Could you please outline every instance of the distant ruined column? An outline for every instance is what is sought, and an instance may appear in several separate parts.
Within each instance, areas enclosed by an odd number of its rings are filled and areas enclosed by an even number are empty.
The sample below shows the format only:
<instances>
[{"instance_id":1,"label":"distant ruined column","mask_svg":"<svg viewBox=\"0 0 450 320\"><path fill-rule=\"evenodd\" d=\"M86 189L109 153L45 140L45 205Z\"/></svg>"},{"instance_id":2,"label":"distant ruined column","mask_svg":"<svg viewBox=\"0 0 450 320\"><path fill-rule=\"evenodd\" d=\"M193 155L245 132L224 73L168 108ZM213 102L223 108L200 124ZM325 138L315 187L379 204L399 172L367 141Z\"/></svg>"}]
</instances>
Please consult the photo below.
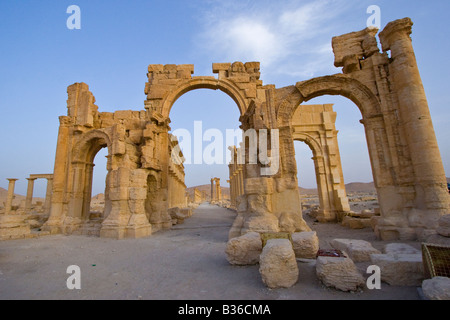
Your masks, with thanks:
<instances>
[{"instance_id":1,"label":"distant ruined column","mask_svg":"<svg viewBox=\"0 0 450 320\"><path fill-rule=\"evenodd\" d=\"M7 179L9 182L7 197L5 205L5 213L8 214L11 212L13 199L14 198L14 194L15 182L19 179L14 179L11 178Z\"/></svg>"},{"instance_id":2,"label":"distant ruined column","mask_svg":"<svg viewBox=\"0 0 450 320\"><path fill-rule=\"evenodd\" d=\"M29 212L27 211L31 210L32 204L33 195L34 185L34 180L35 182L36 178L27 178L28 182L27 193L25 207L26 212Z\"/></svg>"},{"instance_id":3,"label":"distant ruined column","mask_svg":"<svg viewBox=\"0 0 450 320\"><path fill-rule=\"evenodd\" d=\"M216 200L219 201L220 201L222 197L221 195L220 178L215 178L216 186Z\"/></svg>"},{"instance_id":4,"label":"distant ruined column","mask_svg":"<svg viewBox=\"0 0 450 320\"><path fill-rule=\"evenodd\" d=\"M214 181L215 181L212 177L211 182L211 202L215 201L214 200Z\"/></svg>"}]
</instances>

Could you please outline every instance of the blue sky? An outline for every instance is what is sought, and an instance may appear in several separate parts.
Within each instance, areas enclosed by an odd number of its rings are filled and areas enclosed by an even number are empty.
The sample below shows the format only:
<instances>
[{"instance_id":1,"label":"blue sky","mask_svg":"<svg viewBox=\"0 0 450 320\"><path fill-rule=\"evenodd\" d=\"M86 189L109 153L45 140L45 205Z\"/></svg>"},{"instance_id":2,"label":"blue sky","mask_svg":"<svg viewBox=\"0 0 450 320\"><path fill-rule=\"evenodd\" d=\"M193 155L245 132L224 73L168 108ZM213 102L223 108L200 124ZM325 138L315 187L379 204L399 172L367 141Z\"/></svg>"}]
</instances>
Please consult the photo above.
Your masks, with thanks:
<instances>
[{"instance_id":1,"label":"blue sky","mask_svg":"<svg viewBox=\"0 0 450 320\"><path fill-rule=\"evenodd\" d=\"M318 76L339 73L340 69L334 67L331 46L331 37L365 28L368 15L365 10L371 5L378 5L381 10L381 27L395 19L409 17L414 21L413 42L446 172L450 176L450 128L449 123L450 43L448 39L450 4L448 0L412 1L317 0L313 1L201 1L47 0L1 0L0 5L0 132L1 141L0 164L0 187L7 188L7 178L17 178L16 193L26 194L26 178L32 173L49 173L53 171L59 115L66 115L67 86L76 82L86 82L95 96L99 111L132 110L144 110L146 73L148 64L195 64L195 75L212 75L212 62L261 61L261 79L266 83L282 87ZM334 103L338 116L337 125L345 182L372 181L371 172L363 128L358 121L361 117L356 106L344 98L327 96L307 103ZM239 114L235 103L226 95L220 91L196 90L183 95L175 104L171 112L172 128L190 128L195 120L202 121L204 128L233 129L239 126ZM209 183L210 176L219 176L226 187L227 165L217 167L196 165L186 167L186 181L188 186ZM303 143L296 143L300 185L307 187L315 187L314 170L309 149ZM81 8L81 30L70 30L66 27L67 7L74 4ZM104 156L101 151L96 158L94 193L102 192L104 168ZM34 195L42 196L45 192L45 183L38 183Z\"/></svg>"}]
</instances>

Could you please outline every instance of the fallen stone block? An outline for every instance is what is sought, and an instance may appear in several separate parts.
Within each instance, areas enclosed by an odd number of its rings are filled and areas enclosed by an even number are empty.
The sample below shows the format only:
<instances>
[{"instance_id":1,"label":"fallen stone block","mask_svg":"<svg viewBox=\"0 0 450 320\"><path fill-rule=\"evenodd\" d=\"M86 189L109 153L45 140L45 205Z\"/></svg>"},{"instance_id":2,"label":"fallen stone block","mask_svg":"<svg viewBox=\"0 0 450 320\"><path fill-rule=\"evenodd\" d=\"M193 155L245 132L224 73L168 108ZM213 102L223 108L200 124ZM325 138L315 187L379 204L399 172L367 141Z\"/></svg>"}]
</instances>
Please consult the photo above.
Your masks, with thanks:
<instances>
[{"instance_id":1,"label":"fallen stone block","mask_svg":"<svg viewBox=\"0 0 450 320\"><path fill-rule=\"evenodd\" d=\"M260 234L261 236L263 248L265 246L268 240L273 239L287 239L292 242L292 238L290 233L288 232L264 232Z\"/></svg>"},{"instance_id":2,"label":"fallen stone block","mask_svg":"<svg viewBox=\"0 0 450 320\"><path fill-rule=\"evenodd\" d=\"M225 253L230 264L237 265L253 265L259 262L260 255L262 251L262 242L260 234L256 232L249 232L241 236L233 238L228 241Z\"/></svg>"},{"instance_id":3,"label":"fallen stone block","mask_svg":"<svg viewBox=\"0 0 450 320\"><path fill-rule=\"evenodd\" d=\"M292 236L293 247L296 258L311 259L315 259L319 248L319 240L315 231L309 232L301 232L293 233Z\"/></svg>"},{"instance_id":4,"label":"fallen stone block","mask_svg":"<svg viewBox=\"0 0 450 320\"><path fill-rule=\"evenodd\" d=\"M23 238L31 233L30 225L25 221L27 217L26 215L10 215L2 214L0 217L0 240L17 239Z\"/></svg>"},{"instance_id":5,"label":"fallen stone block","mask_svg":"<svg viewBox=\"0 0 450 320\"><path fill-rule=\"evenodd\" d=\"M450 214L448 214L441 217L438 222L439 226L436 231L437 231L438 234L445 237L450 237Z\"/></svg>"},{"instance_id":6,"label":"fallen stone block","mask_svg":"<svg viewBox=\"0 0 450 320\"><path fill-rule=\"evenodd\" d=\"M428 243L441 245L450 246L450 237L445 237L438 234L434 234L427 237L425 242Z\"/></svg>"},{"instance_id":7,"label":"fallen stone block","mask_svg":"<svg viewBox=\"0 0 450 320\"><path fill-rule=\"evenodd\" d=\"M375 213L373 211L366 209L364 209L359 212L359 213L352 212L348 215L355 218L365 218L369 219L374 216L375 216Z\"/></svg>"},{"instance_id":8,"label":"fallen stone block","mask_svg":"<svg viewBox=\"0 0 450 320\"><path fill-rule=\"evenodd\" d=\"M262 277L262 280L266 286L273 289L278 288L288 288L293 286L298 281L299 271L293 248L291 242L287 239L269 239L266 244L260 256L260 266L259 271Z\"/></svg>"},{"instance_id":9,"label":"fallen stone block","mask_svg":"<svg viewBox=\"0 0 450 320\"><path fill-rule=\"evenodd\" d=\"M380 254L381 252L373 247L369 242L363 240L345 239L335 239L331 241L331 246L336 249L346 252L349 256L354 262L361 262L370 261L370 254Z\"/></svg>"},{"instance_id":10,"label":"fallen stone block","mask_svg":"<svg viewBox=\"0 0 450 320\"><path fill-rule=\"evenodd\" d=\"M424 278L424 271L422 259L422 255L420 254L373 254L370 256L372 264L379 266L381 271L381 280L393 286L420 286Z\"/></svg>"},{"instance_id":11,"label":"fallen stone block","mask_svg":"<svg viewBox=\"0 0 450 320\"><path fill-rule=\"evenodd\" d=\"M190 208L183 208L181 209L180 210L180 214L185 217L188 218L192 216L193 212L194 211Z\"/></svg>"},{"instance_id":12,"label":"fallen stone block","mask_svg":"<svg viewBox=\"0 0 450 320\"><path fill-rule=\"evenodd\" d=\"M407 244L401 243L389 243L391 244L387 244L384 248L384 253L393 255L400 254L421 254L421 251Z\"/></svg>"},{"instance_id":13,"label":"fallen stone block","mask_svg":"<svg viewBox=\"0 0 450 320\"><path fill-rule=\"evenodd\" d=\"M425 297L430 300L450 300L450 278L446 277L433 277L435 278L424 280L422 283L422 290Z\"/></svg>"},{"instance_id":14,"label":"fallen stone block","mask_svg":"<svg viewBox=\"0 0 450 320\"><path fill-rule=\"evenodd\" d=\"M343 291L356 291L358 287L362 287L365 283L363 276L358 270L353 261L347 257L318 256L316 262L316 274L320 281L325 285Z\"/></svg>"},{"instance_id":15,"label":"fallen stone block","mask_svg":"<svg viewBox=\"0 0 450 320\"><path fill-rule=\"evenodd\" d=\"M347 227L353 229L362 229L366 228L371 227L371 220L368 218L345 216L342 221L342 226Z\"/></svg>"}]
</instances>

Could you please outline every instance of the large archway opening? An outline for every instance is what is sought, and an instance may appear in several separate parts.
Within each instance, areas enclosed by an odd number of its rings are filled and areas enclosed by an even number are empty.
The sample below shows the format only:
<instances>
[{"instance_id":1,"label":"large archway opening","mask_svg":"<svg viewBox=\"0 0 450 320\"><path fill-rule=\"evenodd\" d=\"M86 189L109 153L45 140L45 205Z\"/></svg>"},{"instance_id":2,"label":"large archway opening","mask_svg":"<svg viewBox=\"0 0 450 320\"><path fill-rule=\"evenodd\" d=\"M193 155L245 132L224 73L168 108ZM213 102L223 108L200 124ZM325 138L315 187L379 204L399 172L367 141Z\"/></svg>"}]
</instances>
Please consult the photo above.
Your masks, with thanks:
<instances>
[{"instance_id":1,"label":"large archway opening","mask_svg":"<svg viewBox=\"0 0 450 320\"><path fill-rule=\"evenodd\" d=\"M73 150L74 156L72 163L71 178L73 182L68 216L69 215L74 223L66 225L67 232L72 228L80 234L98 236L100 232L101 224L104 219L108 214L110 207L108 193L108 162L110 151L110 140L108 135L104 132L100 130L95 130L89 132L82 136Z\"/></svg>"},{"instance_id":2,"label":"large archway opening","mask_svg":"<svg viewBox=\"0 0 450 320\"><path fill-rule=\"evenodd\" d=\"M299 188L299 192L301 200L302 206L302 210L307 210L311 208L316 206L320 206L320 202L318 196L316 170L313 159L314 155L312 150L310 146L308 146L306 142L296 139L294 141L295 157L297 165L297 177Z\"/></svg>"},{"instance_id":3,"label":"large archway opening","mask_svg":"<svg viewBox=\"0 0 450 320\"><path fill-rule=\"evenodd\" d=\"M306 104L332 103L334 112L337 112L335 126L336 126L339 152L345 186L351 210L355 212L359 212L365 209L372 209L378 205L377 195L374 182L374 177L372 169L365 129L361 122L362 116L360 109L352 101L345 97L339 96L324 95L310 100Z\"/></svg>"},{"instance_id":4,"label":"large archway opening","mask_svg":"<svg viewBox=\"0 0 450 320\"><path fill-rule=\"evenodd\" d=\"M323 109L327 112L311 114L312 120L310 128L315 128L317 123L322 123L322 125L313 130L318 130L322 132L311 132L312 138L306 140L314 140L318 146L311 146L308 152L303 145L303 150L299 150L299 145L295 143L299 185L300 184L313 186L315 181L317 193L311 195L310 189L300 190L301 196L308 212L312 212L314 217L318 214L332 217L332 220L342 221L343 215L349 214L353 215L363 212L379 212L379 206L372 167L368 150L368 143L364 126L361 122L361 112L349 98L341 96L322 95L301 104L294 113L298 117L304 105L322 106L333 103ZM301 135L294 133L294 140L302 140L308 143ZM317 148L321 149L320 155L313 151ZM307 157L311 157L312 152L312 161L307 161Z\"/></svg>"},{"instance_id":5,"label":"large archway opening","mask_svg":"<svg viewBox=\"0 0 450 320\"><path fill-rule=\"evenodd\" d=\"M212 90L205 88L194 88L195 90L188 91L181 95L174 103L170 111L171 129L170 133L177 137L184 159L185 183L186 187L187 205L195 210L200 204L200 208L210 204L212 200L211 195L211 180L216 178L221 179L218 183L220 198L216 204L220 207L228 207L230 203L229 169L228 165L231 159L229 147L234 145L238 146L242 139L242 133L239 120L241 113L234 100L226 93L219 90ZM210 222L213 225L216 218L209 216ZM223 218L217 217L218 221ZM213 197L218 194L213 193Z\"/></svg>"},{"instance_id":6,"label":"large archway opening","mask_svg":"<svg viewBox=\"0 0 450 320\"><path fill-rule=\"evenodd\" d=\"M174 103L170 115L172 133L177 136L185 159L184 165L186 174L185 183L188 188L199 186L210 194L210 178L219 177L224 191L223 196L227 198L228 163L231 157L227 146L238 145L241 141L241 132L239 119L240 113L236 107L236 103L224 92L205 89L197 89L184 94Z\"/></svg>"}]
</instances>

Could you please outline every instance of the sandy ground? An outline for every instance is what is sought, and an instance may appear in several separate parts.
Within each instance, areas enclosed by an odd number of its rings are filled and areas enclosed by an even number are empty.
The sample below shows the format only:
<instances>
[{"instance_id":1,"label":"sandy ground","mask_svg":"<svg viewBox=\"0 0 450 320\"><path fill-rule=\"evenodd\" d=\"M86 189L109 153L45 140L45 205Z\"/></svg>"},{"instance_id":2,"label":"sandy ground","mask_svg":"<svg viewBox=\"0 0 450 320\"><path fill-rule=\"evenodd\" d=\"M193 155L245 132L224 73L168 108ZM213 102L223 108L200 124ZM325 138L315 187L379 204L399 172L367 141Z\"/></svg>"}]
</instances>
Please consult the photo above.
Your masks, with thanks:
<instances>
[{"instance_id":1,"label":"sandy ground","mask_svg":"<svg viewBox=\"0 0 450 320\"><path fill-rule=\"evenodd\" d=\"M271 290L263 285L257 266L234 267L228 263L224 252L228 236L228 231L236 214L233 211L203 203L198 207L193 216L171 230L155 233L150 237L142 239L115 240L92 237L55 235L32 239L5 241L0 242L0 299L50 299L54 300L85 299L113 299L206 300L267 300L278 299L282 300L371 299L398 300L419 299L417 287L394 287L383 283L380 290L365 289L356 293L346 293L324 287L316 277L314 262L299 262L299 282L291 288ZM305 215L307 222L318 234L322 248L330 248L329 241L335 238L349 238L370 240L375 247L381 249L385 243L377 240L370 229L356 230L348 229L335 224L321 224L315 223ZM69 265L78 265L81 270L81 290L69 290L66 285L66 281L69 276L66 272ZM366 264L357 264L361 271L365 273ZM420 243L410 243L418 248Z\"/></svg>"}]
</instances>

